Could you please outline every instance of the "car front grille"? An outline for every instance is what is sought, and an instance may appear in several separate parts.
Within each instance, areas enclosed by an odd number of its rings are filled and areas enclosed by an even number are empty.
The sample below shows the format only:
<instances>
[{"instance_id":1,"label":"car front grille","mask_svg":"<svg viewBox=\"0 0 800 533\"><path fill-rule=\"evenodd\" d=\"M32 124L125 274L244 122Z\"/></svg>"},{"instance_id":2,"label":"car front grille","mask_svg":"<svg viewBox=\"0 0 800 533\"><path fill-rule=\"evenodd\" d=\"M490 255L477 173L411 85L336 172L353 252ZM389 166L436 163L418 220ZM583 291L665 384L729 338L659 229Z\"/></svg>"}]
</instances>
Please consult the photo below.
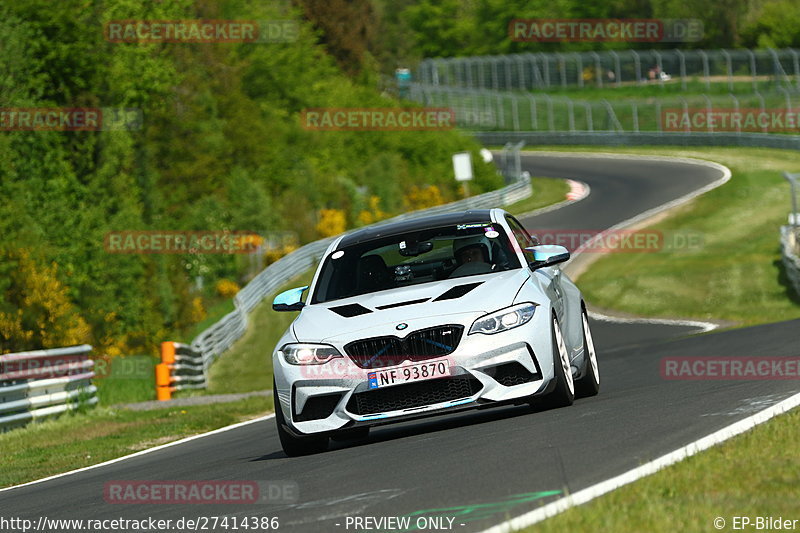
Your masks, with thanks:
<instances>
[{"instance_id":1,"label":"car front grille","mask_svg":"<svg viewBox=\"0 0 800 533\"><path fill-rule=\"evenodd\" d=\"M482 387L481 383L472 376L441 378L387 387L382 389L374 389L353 394L347 405L347 409L351 412L358 415L367 415L413 408L466 398L475 395Z\"/></svg>"},{"instance_id":2,"label":"car front grille","mask_svg":"<svg viewBox=\"0 0 800 533\"><path fill-rule=\"evenodd\" d=\"M407 360L414 361L421 361L450 354L455 350L459 343L464 329L462 325L446 325L414 331L403 339L394 336L376 337L355 341L345 345L344 349L347 355L361 368L368 369L381 368L398 365Z\"/></svg>"}]
</instances>

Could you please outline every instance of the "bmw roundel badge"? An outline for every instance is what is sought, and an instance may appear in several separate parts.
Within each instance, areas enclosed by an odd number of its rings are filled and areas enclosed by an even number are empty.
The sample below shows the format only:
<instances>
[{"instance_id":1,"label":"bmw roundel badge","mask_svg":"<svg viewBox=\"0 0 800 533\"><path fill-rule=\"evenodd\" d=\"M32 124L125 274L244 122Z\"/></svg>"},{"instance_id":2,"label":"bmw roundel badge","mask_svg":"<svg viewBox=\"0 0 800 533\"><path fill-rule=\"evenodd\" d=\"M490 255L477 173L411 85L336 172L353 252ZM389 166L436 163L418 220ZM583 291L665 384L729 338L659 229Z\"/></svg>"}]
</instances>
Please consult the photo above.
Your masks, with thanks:
<instances>
[{"instance_id":1,"label":"bmw roundel badge","mask_svg":"<svg viewBox=\"0 0 800 533\"><path fill-rule=\"evenodd\" d=\"M405 323L401 323L396 326L397 331L398 330L403 330L407 328L408 326L409 325Z\"/></svg>"}]
</instances>

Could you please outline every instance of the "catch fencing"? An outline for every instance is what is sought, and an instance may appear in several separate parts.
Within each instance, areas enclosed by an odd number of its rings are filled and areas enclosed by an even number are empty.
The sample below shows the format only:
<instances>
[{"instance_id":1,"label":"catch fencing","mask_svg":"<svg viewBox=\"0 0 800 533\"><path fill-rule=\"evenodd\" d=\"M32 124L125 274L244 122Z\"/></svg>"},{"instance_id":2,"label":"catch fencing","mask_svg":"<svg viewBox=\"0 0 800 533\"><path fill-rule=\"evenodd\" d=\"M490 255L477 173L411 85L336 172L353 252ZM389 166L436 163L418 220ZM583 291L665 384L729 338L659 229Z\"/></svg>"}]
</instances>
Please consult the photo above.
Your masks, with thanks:
<instances>
[{"instance_id":1,"label":"catch fencing","mask_svg":"<svg viewBox=\"0 0 800 533\"><path fill-rule=\"evenodd\" d=\"M247 326L249 313L266 297L272 294L293 278L315 266L329 245L336 237L330 237L307 244L281 258L263 270L238 292L234 299L235 309L198 335L189 346L181 346L175 350L177 355L174 363L165 362L162 350L162 360L161 375L157 374L160 399L168 399L171 391L189 388L204 388L207 384L207 370L213 362L245 333ZM528 197L533 193L529 178L522 176L519 180L500 189L447 204L404 214L376 223L373 227L421 216L475 209L489 208L508 205ZM184 355L183 365L193 364L194 372L184 369L179 373L174 365L178 363L178 355ZM515 148L517 156L512 149L511 158L518 158L520 145ZM203 373L196 371L202 365Z\"/></svg>"},{"instance_id":2,"label":"catch fencing","mask_svg":"<svg viewBox=\"0 0 800 533\"><path fill-rule=\"evenodd\" d=\"M800 100L797 92L780 87L773 91L744 94L697 94L682 96L657 96L636 99L624 97L611 99L599 98L582 100L560 95L541 93L521 93L484 89L468 89L455 86L441 86L416 83L411 86L410 99L430 107L445 107L453 110L457 126L468 130L487 131L595 132L666 132L699 133L726 133L710 119L699 126L681 118L695 116L699 113L770 112L777 110L793 110ZM725 125L726 131L737 134L752 132L773 133L782 126L784 131L797 131L800 127L793 119L781 116L782 122L768 121L749 124L745 121Z\"/></svg>"},{"instance_id":3,"label":"catch fencing","mask_svg":"<svg viewBox=\"0 0 800 533\"><path fill-rule=\"evenodd\" d=\"M23 425L31 421L55 415L84 406L91 406L97 403L96 388L91 381L95 376L94 363L89 357L92 347L88 345L15 353L0 355L0 432Z\"/></svg>"},{"instance_id":4,"label":"catch fencing","mask_svg":"<svg viewBox=\"0 0 800 533\"><path fill-rule=\"evenodd\" d=\"M766 85L782 84L800 89L800 49L783 49L679 50L642 50L528 53L502 55L424 59L421 63L414 78L425 85L484 90L523 91L537 89L598 88L607 87L640 86L654 83L662 85L680 85L682 91L697 86L709 89L713 83L725 83L728 91L735 92L749 85L755 91Z\"/></svg>"}]
</instances>

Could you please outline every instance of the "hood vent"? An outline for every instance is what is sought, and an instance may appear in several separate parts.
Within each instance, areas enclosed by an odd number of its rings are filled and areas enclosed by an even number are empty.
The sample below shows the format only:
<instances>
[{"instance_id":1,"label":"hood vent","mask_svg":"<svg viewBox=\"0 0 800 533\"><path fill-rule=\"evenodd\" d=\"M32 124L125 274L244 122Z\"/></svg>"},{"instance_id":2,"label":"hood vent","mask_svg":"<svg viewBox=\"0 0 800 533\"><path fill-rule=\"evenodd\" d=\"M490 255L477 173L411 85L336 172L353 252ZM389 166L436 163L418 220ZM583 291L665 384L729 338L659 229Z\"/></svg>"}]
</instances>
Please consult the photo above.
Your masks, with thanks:
<instances>
[{"instance_id":1,"label":"hood vent","mask_svg":"<svg viewBox=\"0 0 800 533\"><path fill-rule=\"evenodd\" d=\"M444 300L457 299L465 295L483 283L484 282L476 282L478 283L473 283L455 286L451 288L441 295L433 301L440 301Z\"/></svg>"},{"instance_id":2,"label":"hood vent","mask_svg":"<svg viewBox=\"0 0 800 533\"><path fill-rule=\"evenodd\" d=\"M329 310L333 311L343 317L349 318L365 314L371 313L371 310L361 305L356 303L357 304L351 304L334 307L330 307Z\"/></svg>"},{"instance_id":3,"label":"hood vent","mask_svg":"<svg viewBox=\"0 0 800 533\"><path fill-rule=\"evenodd\" d=\"M428 298L420 299L396 303L379 306L377 306L377 310L383 310L398 307L409 305L418 304L426 302L430 299Z\"/></svg>"}]
</instances>

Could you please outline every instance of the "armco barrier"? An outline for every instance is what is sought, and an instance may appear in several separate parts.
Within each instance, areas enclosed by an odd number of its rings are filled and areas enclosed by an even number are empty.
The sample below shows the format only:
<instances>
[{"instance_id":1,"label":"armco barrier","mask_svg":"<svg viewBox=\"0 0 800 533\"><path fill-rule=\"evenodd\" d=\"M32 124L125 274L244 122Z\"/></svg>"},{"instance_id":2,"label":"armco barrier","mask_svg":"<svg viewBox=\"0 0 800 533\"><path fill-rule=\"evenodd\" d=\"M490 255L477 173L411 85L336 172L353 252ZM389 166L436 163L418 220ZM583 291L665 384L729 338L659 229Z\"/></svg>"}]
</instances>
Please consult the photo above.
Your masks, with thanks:
<instances>
[{"instance_id":1,"label":"armco barrier","mask_svg":"<svg viewBox=\"0 0 800 533\"><path fill-rule=\"evenodd\" d=\"M781 238L782 260L789 280L799 297L800 295L800 226L795 226L787 225L781 227Z\"/></svg>"},{"instance_id":2,"label":"armco barrier","mask_svg":"<svg viewBox=\"0 0 800 533\"><path fill-rule=\"evenodd\" d=\"M88 345L78 346L0 355L0 431L23 425L33 420L58 414L82 405L93 405L97 404L96 387L90 382L94 376L94 362L89 357L92 347Z\"/></svg>"},{"instance_id":3,"label":"armco barrier","mask_svg":"<svg viewBox=\"0 0 800 533\"><path fill-rule=\"evenodd\" d=\"M156 366L156 384L157 400L171 400L171 393L177 390L206 388L206 369L203 364L202 354L188 345L176 342L168 341L161 343L161 363Z\"/></svg>"},{"instance_id":4,"label":"armco barrier","mask_svg":"<svg viewBox=\"0 0 800 533\"><path fill-rule=\"evenodd\" d=\"M310 243L283 257L263 270L238 292L234 299L235 309L196 337L189 348L193 354L193 361L200 360L204 371L203 380L190 381L182 376L180 381L171 381L179 375L167 372L164 366L157 370L157 377L165 384L160 386L176 390L180 388L200 388L205 386L205 375L211 363L231 346L245 332L249 313L268 295L273 293L291 279L316 265L318 261L329 245L337 237L332 237ZM466 210L505 206L530 196L532 192L529 178L524 178L516 182L500 189L451 203L400 215L373 225L377 226L424 215L428 215ZM159 399L169 399L169 390L162 388ZM183 355L188 355L188 351L184 349Z\"/></svg>"}]
</instances>

